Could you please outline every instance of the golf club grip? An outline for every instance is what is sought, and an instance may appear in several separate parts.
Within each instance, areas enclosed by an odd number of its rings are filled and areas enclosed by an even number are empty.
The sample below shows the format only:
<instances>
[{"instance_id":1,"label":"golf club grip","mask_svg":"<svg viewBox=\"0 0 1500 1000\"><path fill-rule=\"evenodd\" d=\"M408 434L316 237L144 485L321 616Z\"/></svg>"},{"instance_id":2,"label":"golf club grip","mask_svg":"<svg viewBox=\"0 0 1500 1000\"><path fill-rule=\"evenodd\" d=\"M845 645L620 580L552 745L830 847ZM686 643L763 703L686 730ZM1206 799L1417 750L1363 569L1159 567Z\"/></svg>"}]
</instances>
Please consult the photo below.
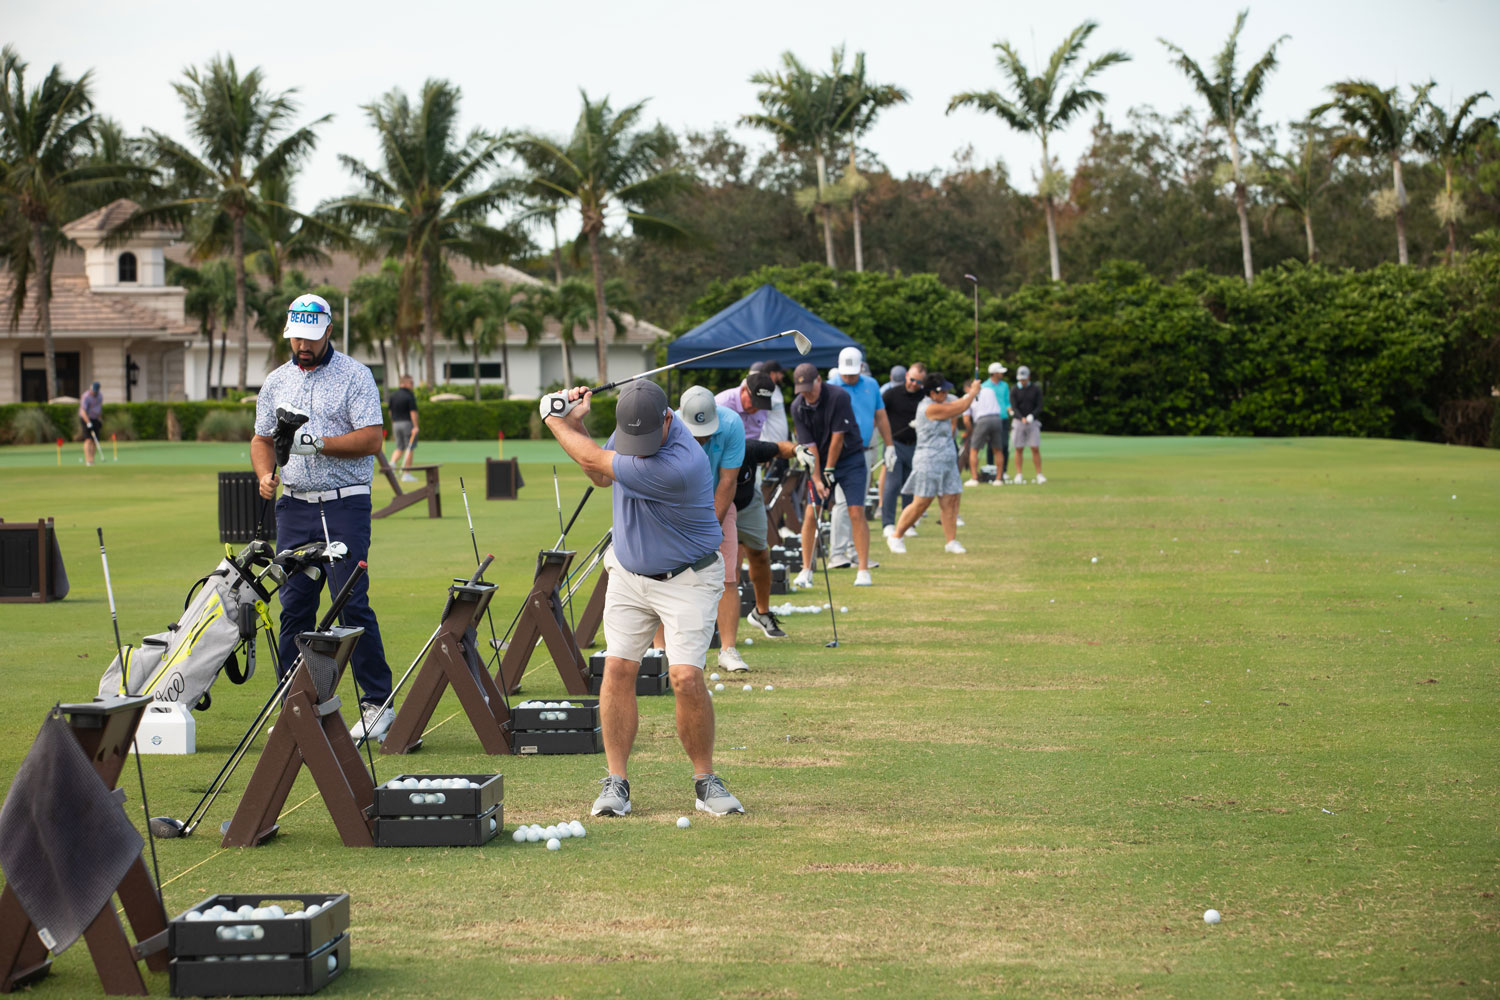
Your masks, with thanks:
<instances>
[{"instance_id":1,"label":"golf club grip","mask_svg":"<svg viewBox=\"0 0 1500 1000\"><path fill-rule=\"evenodd\" d=\"M471 586L479 583L487 567L492 563L494 558L493 554L486 554L473 575L471 577L468 582Z\"/></svg>"},{"instance_id":2,"label":"golf club grip","mask_svg":"<svg viewBox=\"0 0 1500 1000\"><path fill-rule=\"evenodd\" d=\"M573 514L562 532L564 539L576 521L582 510L595 488L592 484L587 488Z\"/></svg>"},{"instance_id":3,"label":"golf club grip","mask_svg":"<svg viewBox=\"0 0 1500 1000\"><path fill-rule=\"evenodd\" d=\"M357 583L368 571L367 561L361 560L355 567L340 590L318 626L318 631L323 631L329 628L336 619L351 596L354 588Z\"/></svg>"}]
</instances>

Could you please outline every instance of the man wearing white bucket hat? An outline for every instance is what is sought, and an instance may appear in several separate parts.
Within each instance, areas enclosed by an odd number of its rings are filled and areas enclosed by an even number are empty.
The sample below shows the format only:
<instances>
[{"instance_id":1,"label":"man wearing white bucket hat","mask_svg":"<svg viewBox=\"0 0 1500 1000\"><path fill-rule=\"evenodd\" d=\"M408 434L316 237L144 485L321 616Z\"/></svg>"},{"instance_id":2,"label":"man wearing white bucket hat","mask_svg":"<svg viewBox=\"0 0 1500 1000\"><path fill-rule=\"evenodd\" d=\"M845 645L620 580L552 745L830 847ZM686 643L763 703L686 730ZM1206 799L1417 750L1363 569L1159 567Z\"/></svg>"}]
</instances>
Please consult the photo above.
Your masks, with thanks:
<instances>
[{"instance_id":1,"label":"man wearing white bucket hat","mask_svg":"<svg viewBox=\"0 0 1500 1000\"><path fill-rule=\"evenodd\" d=\"M251 461L260 483L260 495L269 501L284 480L285 487L276 505L277 549L282 550L324 539L324 517L329 539L347 545L346 557L318 581L296 573L281 587L280 662L286 670L296 661L295 636L314 627L323 586L336 593L353 567L367 558L371 532L371 485L375 454L382 446L382 415L379 395L370 369L334 349L331 342L332 315L328 301L310 293L297 298L289 307L283 337L291 343L292 359L269 374L258 395ZM390 708L380 711L391 693L391 672L385 657L378 622L368 603L368 576L360 578L342 614L343 624L366 629L350 659L361 702L361 719L351 730L356 739L383 737L395 715ZM296 425L286 456L276 454L278 425Z\"/></svg>"}]
</instances>

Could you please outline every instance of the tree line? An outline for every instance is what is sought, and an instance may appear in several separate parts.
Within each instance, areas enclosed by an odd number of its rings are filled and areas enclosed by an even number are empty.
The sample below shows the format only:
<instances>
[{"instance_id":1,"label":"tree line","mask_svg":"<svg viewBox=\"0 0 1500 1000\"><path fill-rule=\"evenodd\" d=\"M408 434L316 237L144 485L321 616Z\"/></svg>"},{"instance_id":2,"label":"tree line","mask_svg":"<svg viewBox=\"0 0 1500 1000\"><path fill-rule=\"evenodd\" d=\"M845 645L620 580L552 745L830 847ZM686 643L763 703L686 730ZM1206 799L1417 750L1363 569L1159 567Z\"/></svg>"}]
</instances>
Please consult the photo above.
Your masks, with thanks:
<instances>
[{"instance_id":1,"label":"tree line","mask_svg":"<svg viewBox=\"0 0 1500 1000\"><path fill-rule=\"evenodd\" d=\"M667 325L681 325L707 286L765 267L818 259L835 268L846 245L853 270L928 271L953 284L972 272L991 293L1093 273L1107 261L1125 257L1166 279L1197 268L1255 279L1255 256L1368 268L1391 256L1380 227L1394 224L1396 260L1452 263L1470 233L1500 222L1500 140L1480 92L1448 109L1433 100L1434 84L1385 88L1364 80L1337 81L1291 132L1293 148L1278 149L1281 130L1261 121L1256 108L1286 35L1241 67L1242 11L1220 50L1202 63L1166 38L1160 55L1180 69L1197 104L1170 116L1136 107L1121 122L1105 119L1101 78L1132 55L1118 50L1088 55L1099 24L1086 20L1066 36L1041 67L1029 67L1008 40L995 43L1000 87L951 95L947 114L977 110L1037 139L1042 154L1034 193L1017 190L1002 164L980 165L962 153L950 168L896 179L861 142L882 112L911 98L900 85L871 80L864 55L836 48L825 70L789 53L753 77L757 105L738 119L774 139L774 151L754 152L721 131L680 135L645 119L645 100L621 107L584 93L572 131L558 134L459 127L461 91L449 81L430 80L413 96L395 88L361 108L379 143L373 162L339 154L352 189L304 213L293 205L292 189L330 115L303 120L294 89L275 90L258 69L241 72L230 55L190 68L173 85L183 106L187 143L152 128L132 137L96 109L90 73L72 80L57 66L28 86L26 61L10 46L0 56L0 258L12 275L10 325L15 330L29 289L47 348L48 396L56 393L48 301L52 261L68 244L62 225L121 196L142 206L111 238L165 223L180 227L193 263L173 272L223 369L231 331L238 343L238 386L245 388L252 326L278 347L281 303L310 288L301 268L344 248L385 263L344 290L356 304L350 326L373 350L420 351L423 377L434 384L438 336L458 342L477 359L519 327L533 343L548 315L562 327L568 380L574 332L592 330L600 379L607 379L606 329L622 332L621 309L636 309ZM456 284L446 263L457 258L483 265L507 261L553 279L544 287ZM1092 143L1070 177L1050 153L1052 137L1092 113ZM577 233L559 234L559 217L579 220Z\"/></svg>"}]
</instances>

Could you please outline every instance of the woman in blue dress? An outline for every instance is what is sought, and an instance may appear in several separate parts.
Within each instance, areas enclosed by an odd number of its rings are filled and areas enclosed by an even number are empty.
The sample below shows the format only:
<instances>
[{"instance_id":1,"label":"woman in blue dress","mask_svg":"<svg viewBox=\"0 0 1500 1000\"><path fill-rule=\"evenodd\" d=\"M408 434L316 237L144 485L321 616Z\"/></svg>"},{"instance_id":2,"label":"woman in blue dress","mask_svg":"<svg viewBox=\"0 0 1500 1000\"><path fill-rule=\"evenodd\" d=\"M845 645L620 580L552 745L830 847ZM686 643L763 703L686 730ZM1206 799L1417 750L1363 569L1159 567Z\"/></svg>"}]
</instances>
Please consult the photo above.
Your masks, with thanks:
<instances>
[{"instance_id":1,"label":"woman in blue dress","mask_svg":"<svg viewBox=\"0 0 1500 1000\"><path fill-rule=\"evenodd\" d=\"M950 399L945 389L943 376L936 372L928 374L924 384L927 397L920 402L912 422L917 440L910 474L901 492L913 494L913 502L903 510L894 532L885 540L893 553L905 553L906 547L903 536L920 518L936 496L939 503L942 525L946 537L945 552L961 554L967 550L955 539L962 485L955 457L951 421L969 408L983 385L979 380L973 380L964 395Z\"/></svg>"}]
</instances>

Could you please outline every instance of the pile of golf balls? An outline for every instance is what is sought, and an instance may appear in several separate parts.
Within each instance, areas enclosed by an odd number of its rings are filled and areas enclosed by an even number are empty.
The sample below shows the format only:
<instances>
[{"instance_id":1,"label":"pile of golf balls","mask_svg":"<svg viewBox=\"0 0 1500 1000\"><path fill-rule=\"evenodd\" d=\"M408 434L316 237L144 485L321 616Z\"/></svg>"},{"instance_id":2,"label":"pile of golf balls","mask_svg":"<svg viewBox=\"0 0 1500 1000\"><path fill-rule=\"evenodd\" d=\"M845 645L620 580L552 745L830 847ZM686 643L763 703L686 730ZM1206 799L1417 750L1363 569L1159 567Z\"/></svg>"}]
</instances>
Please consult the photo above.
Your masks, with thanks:
<instances>
[{"instance_id":1,"label":"pile of golf balls","mask_svg":"<svg viewBox=\"0 0 1500 1000\"><path fill-rule=\"evenodd\" d=\"M189 922L238 920L266 920L310 918L322 910L324 904L312 903L300 911L288 913L276 903L266 907L253 907L247 904L234 909L217 904L205 910L189 910L182 917ZM215 937L221 941L255 941L265 938L265 928L259 924L236 924L231 926L220 926L215 929ZM252 961L287 960L293 957L287 953L264 953L260 954L226 955L222 956L212 955L204 956L204 961ZM331 972L336 966L336 959L330 955L329 966Z\"/></svg>"},{"instance_id":2,"label":"pile of golf balls","mask_svg":"<svg viewBox=\"0 0 1500 1000\"><path fill-rule=\"evenodd\" d=\"M580 822L573 820L545 827L535 824L517 827L512 836L513 841L517 843L532 843L545 842L549 850L558 850L561 846L561 841L565 839L586 837L587 831Z\"/></svg>"},{"instance_id":3,"label":"pile of golf balls","mask_svg":"<svg viewBox=\"0 0 1500 1000\"><path fill-rule=\"evenodd\" d=\"M462 777L442 778L428 778L398 777L388 782L385 787L392 790L409 791L409 801L414 805L433 805L446 804L447 798L445 793L436 789L456 790L463 789L476 789L480 787L479 783ZM458 819L463 817L457 814L436 816L401 816L400 819Z\"/></svg>"},{"instance_id":4,"label":"pile of golf balls","mask_svg":"<svg viewBox=\"0 0 1500 1000\"><path fill-rule=\"evenodd\" d=\"M543 709L540 715L541 721L564 721L567 717L567 713L562 711L547 711L554 709L561 709L580 708L584 706L575 706L569 701L560 702L532 700L516 706L518 708Z\"/></svg>"},{"instance_id":5,"label":"pile of golf balls","mask_svg":"<svg viewBox=\"0 0 1500 1000\"><path fill-rule=\"evenodd\" d=\"M827 610L826 606L821 604L815 604L803 606L788 602L778 605L772 605L769 610L781 618L789 615L805 613L810 614L819 614Z\"/></svg>"}]
</instances>

